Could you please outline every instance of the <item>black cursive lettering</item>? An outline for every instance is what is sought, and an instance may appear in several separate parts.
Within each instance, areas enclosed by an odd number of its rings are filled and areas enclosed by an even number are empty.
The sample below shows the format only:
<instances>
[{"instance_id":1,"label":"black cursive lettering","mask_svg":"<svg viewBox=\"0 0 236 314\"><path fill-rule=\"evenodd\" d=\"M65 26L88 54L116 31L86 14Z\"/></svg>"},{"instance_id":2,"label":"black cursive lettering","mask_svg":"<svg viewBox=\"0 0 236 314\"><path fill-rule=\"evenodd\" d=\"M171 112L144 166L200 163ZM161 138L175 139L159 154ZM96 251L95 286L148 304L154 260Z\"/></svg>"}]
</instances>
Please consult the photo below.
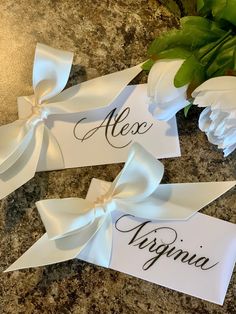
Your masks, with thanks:
<instances>
[{"instance_id":1,"label":"black cursive lettering","mask_svg":"<svg viewBox=\"0 0 236 314\"><path fill-rule=\"evenodd\" d=\"M131 144L132 140L128 140L124 145L119 146L114 143L115 138L120 137L120 136L124 137L130 134L134 135L138 134L141 135L146 133L150 130L153 125L146 122L135 122L134 124L126 123L125 122L130 114L131 109L127 106L120 114L116 114L117 108L112 109L107 115L101 123L97 126L88 131L83 135L81 135L82 131L80 128L82 123L86 121L87 118L83 118L78 121L75 126L73 130L74 137L82 142L86 141L92 137L100 130L104 130L104 134L107 141L110 145L114 148L120 149L126 147Z\"/></svg>"},{"instance_id":2,"label":"black cursive lettering","mask_svg":"<svg viewBox=\"0 0 236 314\"><path fill-rule=\"evenodd\" d=\"M149 220L139 223L133 227L127 229L127 228L122 227L122 222L123 218L132 215L123 215L115 222L115 227L119 232L124 233L131 233L131 238L128 243L128 245L136 246L141 250L146 249L150 253L156 254L146 261L142 266L143 270L147 270L157 263L160 258L164 257L171 258L175 261L179 261L187 264L194 267L199 268L204 271L211 269L216 266L218 262L212 264L208 257L201 256L199 257L196 253L192 254L186 250L177 249L175 245L178 239L178 235L176 230L170 227L157 227L153 229L149 228L151 221ZM184 240L180 240L181 242Z\"/></svg>"}]
</instances>

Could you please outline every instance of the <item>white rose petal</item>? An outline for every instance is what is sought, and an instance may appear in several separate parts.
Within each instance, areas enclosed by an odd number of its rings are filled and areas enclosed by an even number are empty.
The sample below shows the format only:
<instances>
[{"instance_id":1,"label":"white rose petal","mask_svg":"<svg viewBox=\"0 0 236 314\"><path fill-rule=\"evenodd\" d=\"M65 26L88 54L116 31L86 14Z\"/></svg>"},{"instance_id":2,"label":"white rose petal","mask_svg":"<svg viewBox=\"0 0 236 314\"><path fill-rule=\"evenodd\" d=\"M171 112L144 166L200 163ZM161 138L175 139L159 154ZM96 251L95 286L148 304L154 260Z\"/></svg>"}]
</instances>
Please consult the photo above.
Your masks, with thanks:
<instances>
[{"instance_id":1,"label":"white rose petal","mask_svg":"<svg viewBox=\"0 0 236 314\"><path fill-rule=\"evenodd\" d=\"M191 95L195 98L193 103L201 107L206 107L199 116L199 127L204 133L205 131L207 137L210 142L218 146L219 149L223 149L224 156L227 156L236 149L236 77L228 76L223 76L210 79L199 86Z\"/></svg>"},{"instance_id":2,"label":"white rose petal","mask_svg":"<svg viewBox=\"0 0 236 314\"><path fill-rule=\"evenodd\" d=\"M186 98L186 93L188 85L178 88L174 87L174 77L184 61L183 59L163 59L156 62L152 67L149 74L148 79L148 94L150 101L149 110L157 120L168 120L174 116L179 110L183 108L187 105Z\"/></svg>"}]
</instances>

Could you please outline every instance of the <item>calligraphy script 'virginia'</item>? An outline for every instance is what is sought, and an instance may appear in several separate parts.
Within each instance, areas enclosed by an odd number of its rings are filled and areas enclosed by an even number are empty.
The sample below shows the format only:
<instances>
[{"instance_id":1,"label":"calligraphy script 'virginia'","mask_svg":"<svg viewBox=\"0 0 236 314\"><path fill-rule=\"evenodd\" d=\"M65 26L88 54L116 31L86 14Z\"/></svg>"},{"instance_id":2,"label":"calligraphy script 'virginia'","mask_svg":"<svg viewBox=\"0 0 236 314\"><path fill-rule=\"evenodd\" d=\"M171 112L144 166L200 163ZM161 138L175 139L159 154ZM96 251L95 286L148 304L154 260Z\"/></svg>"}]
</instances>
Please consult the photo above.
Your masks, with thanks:
<instances>
[{"instance_id":1,"label":"calligraphy script 'virginia'","mask_svg":"<svg viewBox=\"0 0 236 314\"><path fill-rule=\"evenodd\" d=\"M209 258L204 256L197 256L197 254L190 253L186 250L179 249L175 246L178 245L178 241L183 242L183 239L178 239L178 235L175 229L168 227L161 227L149 228L150 221L146 221L131 228L122 227L122 222L124 218L132 215L123 215L117 220L115 224L115 228L120 232L124 233L128 233L132 236L128 244L136 247L141 250L147 250L153 256L145 262L143 266L143 270L147 270L158 262L160 258L166 257L167 258L171 258L175 261L179 262L186 263L186 265L193 266L201 270L206 271L211 269L216 266L219 262L212 264Z\"/></svg>"},{"instance_id":2,"label":"calligraphy script 'virginia'","mask_svg":"<svg viewBox=\"0 0 236 314\"><path fill-rule=\"evenodd\" d=\"M83 134L84 127L83 126L83 122L85 122L87 118L86 117L79 120L76 124L73 131L74 137L82 142L83 142L93 137L99 130L103 130L105 134L105 137L108 143L114 148L120 149L128 146L132 141L129 136L129 141L119 147L115 142L116 138L121 137L125 137L129 135L135 135L137 134L141 135L146 133L150 130L153 125L152 123L150 124L144 121L142 122L136 122L132 124L128 123L127 119L130 114L131 109L128 107L118 114L116 112L117 108L115 108L109 112L102 122L102 123Z\"/></svg>"}]
</instances>

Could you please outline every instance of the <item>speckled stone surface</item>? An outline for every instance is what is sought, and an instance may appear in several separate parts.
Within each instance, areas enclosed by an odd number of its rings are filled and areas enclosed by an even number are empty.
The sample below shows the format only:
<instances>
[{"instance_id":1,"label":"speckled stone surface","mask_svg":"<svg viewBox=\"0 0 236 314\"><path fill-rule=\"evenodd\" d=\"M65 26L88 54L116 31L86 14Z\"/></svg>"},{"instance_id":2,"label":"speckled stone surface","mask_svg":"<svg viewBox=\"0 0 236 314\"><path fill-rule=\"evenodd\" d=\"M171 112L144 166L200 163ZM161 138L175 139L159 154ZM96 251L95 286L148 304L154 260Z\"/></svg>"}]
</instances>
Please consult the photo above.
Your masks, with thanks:
<instances>
[{"instance_id":1,"label":"speckled stone surface","mask_svg":"<svg viewBox=\"0 0 236 314\"><path fill-rule=\"evenodd\" d=\"M42 198L85 196L91 179L95 177L112 181L123 166L119 164L65 170L38 174L28 183L0 202L0 271L0 312L5 314L30 313L42 314L49 313L76 313L80 314L109 313L236 313L236 275L234 271L223 307L212 304L112 270L105 269L77 260L40 268L4 274L2 272L35 242L43 234L44 229L34 204ZM153 0L86 0L82 1L72 0L5 0L0 2L0 124L12 122L17 118L16 97L22 95L32 94L31 82L33 58L36 43L41 42L60 48L74 51L75 55L72 71L68 85L89 79L134 65L146 59L146 48L151 40L165 30L178 24L178 14L174 15L158 2ZM197 109L191 111L187 121L181 112L177 115L182 154L180 158L163 160L166 169L164 182L184 182L236 180L236 153L224 159L221 152L207 142L206 138L197 128ZM236 189L233 189L201 211L204 213L236 223ZM134 82L145 82L146 78L143 73Z\"/></svg>"}]
</instances>

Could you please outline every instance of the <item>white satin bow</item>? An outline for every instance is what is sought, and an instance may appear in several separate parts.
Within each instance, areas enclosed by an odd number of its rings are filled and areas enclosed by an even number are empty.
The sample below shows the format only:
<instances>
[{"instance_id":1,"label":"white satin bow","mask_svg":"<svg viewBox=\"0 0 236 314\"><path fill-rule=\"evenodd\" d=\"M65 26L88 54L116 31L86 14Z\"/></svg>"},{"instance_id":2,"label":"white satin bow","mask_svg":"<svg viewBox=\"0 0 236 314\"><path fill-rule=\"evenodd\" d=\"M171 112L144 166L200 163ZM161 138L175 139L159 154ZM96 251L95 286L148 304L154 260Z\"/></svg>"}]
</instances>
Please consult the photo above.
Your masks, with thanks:
<instances>
[{"instance_id":1,"label":"white satin bow","mask_svg":"<svg viewBox=\"0 0 236 314\"><path fill-rule=\"evenodd\" d=\"M167 184L159 185L164 171L164 166L143 148L138 144L132 144L128 158L123 169L111 185L106 193L93 202L79 198L55 199L39 201L36 205L46 229L46 234L39 240L14 263L6 271L51 264L68 260L77 257L105 267L109 267L112 250L112 212L117 210L140 218L162 220L184 220L188 218L204 206L235 185L235 182L220 182L210 183L213 188L209 189L209 183L175 184Z\"/></svg>"},{"instance_id":2,"label":"white satin bow","mask_svg":"<svg viewBox=\"0 0 236 314\"><path fill-rule=\"evenodd\" d=\"M39 163L42 165L38 168L55 169L60 169L64 168L63 155L56 139L44 123L48 116L52 114L61 114L87 111L108 106L119 94L132 79L142 70L140 65L128 69L103 76L74 86L62 92L68 80L72 63L73 55L71 52L64 51L52 48L42 44L37 44L35 55L33 71L33 83L34 95L27 97L18 97L19 116L19 120L9 124L0 127L0 200L31 179L37 170ZM22 107L27 108L28 116L22 116Z\"/></svg>"}]
</instances>

